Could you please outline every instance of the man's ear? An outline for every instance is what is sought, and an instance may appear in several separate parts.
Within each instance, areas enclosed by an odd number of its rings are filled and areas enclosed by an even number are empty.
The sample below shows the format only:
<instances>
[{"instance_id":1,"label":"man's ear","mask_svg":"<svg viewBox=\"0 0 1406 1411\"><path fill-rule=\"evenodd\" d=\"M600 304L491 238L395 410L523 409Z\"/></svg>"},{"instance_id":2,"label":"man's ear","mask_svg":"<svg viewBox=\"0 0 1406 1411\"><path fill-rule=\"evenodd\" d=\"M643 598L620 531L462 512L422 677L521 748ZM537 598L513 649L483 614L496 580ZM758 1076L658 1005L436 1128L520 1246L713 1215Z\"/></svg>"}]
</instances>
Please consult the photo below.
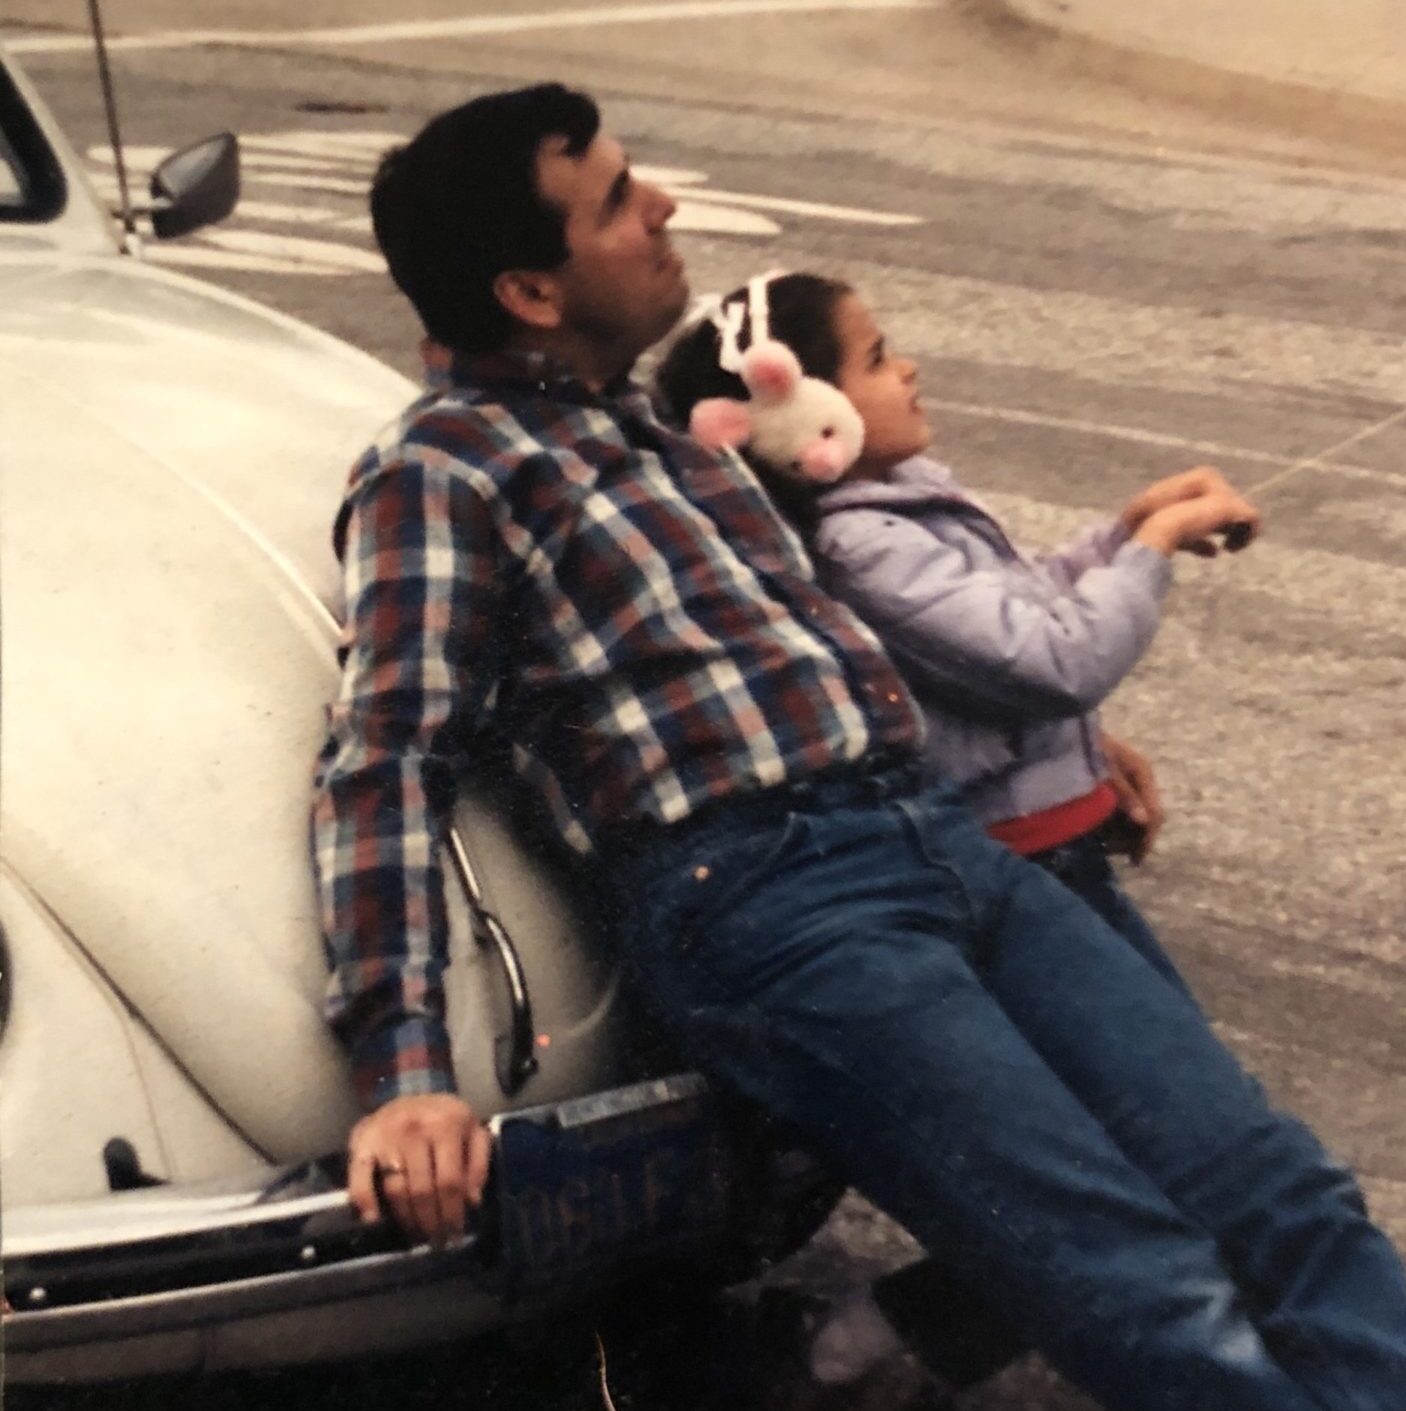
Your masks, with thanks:
<instances>
[{"instance_id":1,"label":"man's ear","mask_svg":"<svg viewBox=\"0 0 1406 1411\"><path fill-rule=\"evenodd\" d=\"M508 270L499 274L493 282L494 294L508 313L519 322L530 327L547 330L560 327L563 312L560 287L557 280L548 272L525 270Z\"/></svg>"}]
</instances>

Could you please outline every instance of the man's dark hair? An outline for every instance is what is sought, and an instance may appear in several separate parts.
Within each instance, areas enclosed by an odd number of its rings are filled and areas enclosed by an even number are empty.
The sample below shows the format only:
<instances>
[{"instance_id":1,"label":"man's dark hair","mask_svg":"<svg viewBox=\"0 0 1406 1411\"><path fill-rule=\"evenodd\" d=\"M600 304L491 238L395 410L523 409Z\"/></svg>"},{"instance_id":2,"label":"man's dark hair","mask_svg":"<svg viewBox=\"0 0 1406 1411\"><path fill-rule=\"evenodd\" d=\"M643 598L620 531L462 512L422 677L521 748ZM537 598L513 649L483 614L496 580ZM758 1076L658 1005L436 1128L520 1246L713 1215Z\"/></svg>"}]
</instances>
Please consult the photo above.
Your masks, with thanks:
<instances>
[{"instance_id":1,"label":"man's dark hair","mask_svg":"<svg viewBox=\"0 0 1406 1411\"><path fill-rule=\"evenodd\" d=\"M834 384L843 359L834 316L839 302L854 291L841 281L814 274L800 273L779 276L766 284L769 336L789 346L805 374ZM706 318L674 342L653 378L665 418L686 427L695 404L708 398L723 397L746 402L750 393L740 377L719 367L720 331ZM772 472L769 467L748 458L780 510L804 530L809 527L814 490ZM738 344L745 350L751 340L750 315L743 322ZM726 296L723 303L748 302L746 285Z\"/></svg>"},{"instance_id":2,"label":"man's dark hair","mask_svg":"<svg viewBox=\"0 0 1406 1411\"><path fill-rule=\"evenodd\" d=\"M387 153L381 161L371 189L371 212L376 238L397 285L414 305L429 336L467 354L499 350L508 342L514 323L493 292L494 279L507 269L554 270L566 261L565 212L539 194L536 169L539 147L550 135L565 137L567 155L579 157L599 132L599 111L589 96L553 83L479 97L434 118L409 143Z\"/></svg>"}]
</instances>

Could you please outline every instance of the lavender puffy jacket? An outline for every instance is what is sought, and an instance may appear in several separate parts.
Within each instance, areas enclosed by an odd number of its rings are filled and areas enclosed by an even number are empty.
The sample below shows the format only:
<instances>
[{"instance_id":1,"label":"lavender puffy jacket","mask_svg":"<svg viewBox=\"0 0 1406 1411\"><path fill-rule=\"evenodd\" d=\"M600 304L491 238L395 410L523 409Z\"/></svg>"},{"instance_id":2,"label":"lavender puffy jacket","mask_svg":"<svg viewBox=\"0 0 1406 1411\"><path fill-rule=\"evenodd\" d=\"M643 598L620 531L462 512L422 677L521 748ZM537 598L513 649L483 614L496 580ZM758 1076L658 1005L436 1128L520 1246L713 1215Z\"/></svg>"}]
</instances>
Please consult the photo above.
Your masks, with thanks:
<instances>
[{"instance_id":1,"label":"lavender puffy jacket","mask_svg":"<svg viewBox=\"0 0 1406 1411\"><path fill-rule=\"evenodd\" d=\"M1098 740L1097 707L1145 653L1156 631L1172 568L1165 555L1128 538L1114 521L1095 526L1055 553L1032 557L1019 551L987 510L960 488L945 465L917 457L897 467L889 481L847 481L822 495L813 548L828 586L874 628L906 675L928 718L927 758L940 772L963 786L979 818L990 823L1043 809L1088 793L1107 773Z\"/></svg>"}]
</instances>

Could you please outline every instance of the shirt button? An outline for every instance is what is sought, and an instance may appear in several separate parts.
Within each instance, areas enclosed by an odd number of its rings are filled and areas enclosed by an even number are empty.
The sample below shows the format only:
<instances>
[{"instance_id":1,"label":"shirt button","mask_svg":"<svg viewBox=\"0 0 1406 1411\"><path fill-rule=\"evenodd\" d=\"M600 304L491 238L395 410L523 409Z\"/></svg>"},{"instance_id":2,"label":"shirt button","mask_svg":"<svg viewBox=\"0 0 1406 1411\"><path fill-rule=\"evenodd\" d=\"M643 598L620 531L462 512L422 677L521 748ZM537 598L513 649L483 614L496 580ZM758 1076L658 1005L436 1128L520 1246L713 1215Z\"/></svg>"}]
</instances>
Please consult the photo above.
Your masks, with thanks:
<instances>
[{"instance_id":1,"label":"shirt button","mask_svg":"<svg viewBox=\"0 0 1406 1411\"><path fill-rule=\"evenodd\" d=\"M711 869L706 865L699 865L694 871L695 880L701 882L706 880L710 875Z\"/></svg>"},{"instance_id":2,"label":"shirt button","mask_svg":"<svg viewBox=\"0 0 1406 1411\"><path fill-rule=\"evenodd\" d=\"M895 692L889 692L887 696L888 703L898 703L900 699L899 694Z\"/></svg>"}]
</instances>

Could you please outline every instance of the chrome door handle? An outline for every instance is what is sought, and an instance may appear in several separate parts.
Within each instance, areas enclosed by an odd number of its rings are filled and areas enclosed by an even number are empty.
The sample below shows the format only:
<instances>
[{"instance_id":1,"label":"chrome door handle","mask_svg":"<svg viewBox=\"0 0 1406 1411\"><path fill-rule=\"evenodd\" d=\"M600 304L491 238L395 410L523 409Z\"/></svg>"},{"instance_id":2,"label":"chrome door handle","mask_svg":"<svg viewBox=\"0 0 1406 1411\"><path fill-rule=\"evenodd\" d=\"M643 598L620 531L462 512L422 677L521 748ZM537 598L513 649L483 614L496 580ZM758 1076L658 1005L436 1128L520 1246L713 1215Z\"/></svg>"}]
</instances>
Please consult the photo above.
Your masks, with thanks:
<instances>
[{"instance_id":1,"label":"chrome door handle","mask_svg":"<svg viewBox=\"0 0 1406 1411\"><path fill-rule=\"evenodd\" d=\"M519 955L505 927L488 908L459 831L452 827L449 832L450 853L455 871L469 906L475 937L480 945L494 947L506 978L512 1014L508 1030L496 1036L494 1043L495 1070L500 1089L506 1097L514 1095L538 1069L535 1047L535 1029L525 975Z\"/></svg>"}]
</instances>

